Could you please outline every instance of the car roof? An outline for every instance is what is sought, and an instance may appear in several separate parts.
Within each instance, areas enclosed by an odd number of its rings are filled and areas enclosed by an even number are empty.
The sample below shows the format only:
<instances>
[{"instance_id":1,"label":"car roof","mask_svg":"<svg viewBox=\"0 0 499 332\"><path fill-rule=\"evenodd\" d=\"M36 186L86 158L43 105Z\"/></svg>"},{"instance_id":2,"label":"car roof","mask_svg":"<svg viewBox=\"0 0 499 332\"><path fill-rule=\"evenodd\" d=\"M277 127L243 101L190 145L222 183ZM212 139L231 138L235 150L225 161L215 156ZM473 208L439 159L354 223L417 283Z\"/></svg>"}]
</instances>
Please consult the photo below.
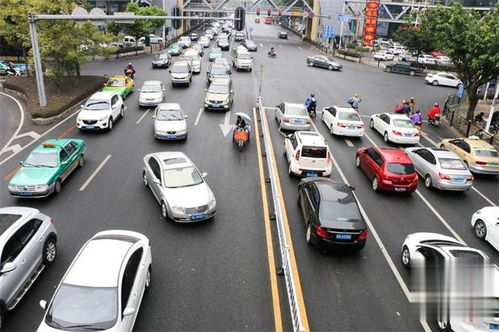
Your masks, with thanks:
<instances>
[{"instance_id":1,"label":"car roof","mask_svg":"<svg viewBox=\"0 0 499 332\"><path fill-rule=\"evenodd\" d=\"M219 78L215 78L210 84L210 85L214 84L219 85L229 85L231 80L230 78L225 78L221 77Z\"/></svg>"},{"instance_id":2,"label":"car roof","mask_svg":"<svg viewBox=\"0 0 499 332\"><path fill-rule=\"evenodd\" d=\"M469 146L476 147L483 147L495 149L493 146L488 143L484 141L479 139L465 138L464 137L464 141L471 145Z\"/></svg>"},{"instance_id":3,"label":"car roof","mask_svg":"<svg viewBox=\"0 0 499 332\"><path fill-rule=\"evenodd\" d=\"M100 91L90 95L92 96L88 99L100 99L98 100L106 99L104 100L110 99L113 95L118 94L114 91Z\"/></svg>"},{"instance_id":4,"label":"car roof","mask_svg":"<svg viewBox=\"0 0 499 332\"><path fill-rule=\"evenodd\" d=\"M126 76L120 75L116 75L118 76L113 76L108 79L119 80L123 80L127 78Z\"/></svg>"},{"instance_id":5,"label":"car roof","mask_svg":"<svg viewBox=\"0 0 499 332\"><path fill-rule=\"evenodd\" d=\"M391 113L382 113L388 115L391 119L395 119L410 120L407 116L403 114Z\"/></svg>"},{"instance_id":6,"label":"car roof","mask_svg":"<svg viewBox=\"0 0 499 332\"><path fill-rule=\"evenodd\" d=\"M316 132L308 131L296 131L295 134L298 135L303 145L314 146L327 147L324 137L320 134Z\"/></svg>"},{"instance_id":7,"label":"car roof","mask_svg":"<svg viewBox=\"0 0 499 332\"><path fill-rule=\"evenodd\" d=\"M158 109L178 110L182 110L181 107L179 103L161 103L157 105Z\"/></svg>"},{"instance_id":8,"label":"car roof","mask_svg":"<svg viewBox=\"0 0 499 332\"><path fill-rule=\"evenodd\" d=\"M427 148L429 151L433 153L433 155L437 157L438 158L461 159L455 153L446 149L436 148Z\"/></svg>"},{"instance_id":9,"label":"car roof","mask_svg":"<svg viewBox=\"0 0 499 332\"><path fill-rule=\"evenodd\" d=\"M60 150L62 146L66 144L68 142L72 140L70 139L49 139L47 140L46 140L41 144L36 147L33 151L40 152L56 152Z\"/></svg>"},{"instance_id":10,"label":"car roof","mask_svg":"<svg viewBox=\"0 0 499 332\"><path fill-rule=\"evenodd\" d=\"M143 85L141 86L152 85L161 85L162 83L161 81L157 80L147 80L149 81L144 81Z\"/></svg>"},{"instance_id":11,"label":"car roof","mask_svg":"<svg viewBox=\"0 0 499 332\"><path fill-rule=\"evenodd\" d=\"M169 169L189 166L193 166L193 164L189 157L185 153L178 151L166 151L162 152L156 152L149 155L154 156L161 162L163 169Z\"/></svg>"},{"instance_id":12,"label":"car roof","mask_svg":"<svg viewBox=\"0 0 499 332\"><path fill-rule=\"evenodd\" d=\"M189 66L189 62L185 60L179 60L181 61L177 61L172 64L172 66Z\"/></svg>"},{"instance_id":13,"label":"car roof","mask_svg":"<svg viewBox=\"0 0 499 332\"><path fill-rule=\"evenodd\" d=\"M404 151L397 148L380 147L376 147L377 151L381 153L384 159L388 162L396 162L412 164L412 162L409 158L405 153Z\"/></svg>"},{"instance_id":14,"label":"car roof","mask_svg":"<svg viewBox=\"0 0 499 332\"><path fill-rule=\"evenodd\" d=\"M285 107L285 108L290 107L297 107L295 108L300 107L305 108L305 105L300 103L295 103L285 102L283 103Z\"/></svg>"},{"instance_id":15,"label":"car roof","mask_svg":"<svg viewBox=\"0 0 499 332\"><path fill-rule=\"evenodd\" d=\"M337 111L344 112L352 113L356 113L358 112L354 110L354 109L350 107L346 107L334 106L334 107Z\"/></svg>"},{"instance_id":16,"label":"car roof","mask_svg":"<svg viewBox=\"0 0 499 332\"><path fill-rule=\"evenodd\" d=\"M328 201L337 201L345 198L345 193L351 194L351 189L347 184L338 182L330 181L313 181L316 186L320 192L321 200Z\"/></svg>"}]
</instances>

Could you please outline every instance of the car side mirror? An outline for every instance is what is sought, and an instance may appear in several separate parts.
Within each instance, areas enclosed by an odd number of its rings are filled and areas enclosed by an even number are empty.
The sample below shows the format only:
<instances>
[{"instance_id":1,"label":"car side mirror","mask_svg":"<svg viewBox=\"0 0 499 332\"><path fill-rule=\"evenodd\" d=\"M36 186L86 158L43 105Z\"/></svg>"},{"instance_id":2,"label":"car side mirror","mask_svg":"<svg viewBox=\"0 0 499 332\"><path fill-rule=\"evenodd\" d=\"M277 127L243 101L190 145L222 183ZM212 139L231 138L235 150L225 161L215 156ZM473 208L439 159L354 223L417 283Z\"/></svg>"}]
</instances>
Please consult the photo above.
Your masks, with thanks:
<instances>
[{"instance_id":1,"label":"car side mirror","mask_svg":"<svg viewBox=\"0 0 499 332\"><path fill-rule=\"evenodd\" d=\"M5 263L1 270L0 273L2 273L2 274L10 272L16 269L17 267L17 265L16 264L12 262Z\"/></svg>"},{"instance_id":2,"label":"car side mirror","mask_svg":"<svg viewBox=\"0 0 499 332\"><path fill-rule=\"evenodd\" d=\"M155 119L156 119L156 115L152 115L152 118Z\"/></svg>"},{"instance_id":3,"label":"car side mirror","mask_svg":"<svg viewBox=\"0 0 499 332\"><path fill-rule=\"evenodd\" d=\"M288 134L286 137L286 138L291 139L291 138L293 134Z\"/></svg>"},{"instance_id":4,"label":"car side mirror","mask_svg":"<svg viewBox=\"0 0 499 332\"><path fill-rule=\"evenodd\" d=\"M234 91L235 90L230 90L230 93L233 93Z\"/></svg>"},{"instance_id":5,"label":"car side mirror","mask_svg":"<svg viewBox=\"0 0 499 332\"><path fill-rule=\"evenodd\" d=\"M171 73L171 70L169 70L169 73Z\"/></svg>"},{"instance_id":6,"label":"car side mirror","mask_svg":"<svg viewBox=\"0 0 499 332\"><path fill-rule=\"evenodd\" d=\"M21 165L24 165L24 161L19 161L20 166Z\"/></svg>"},{"instance_id":7,"label":"car side mirror","mask_svg":"<svg viewBox=\"0 0 499 332\"><path fill-rule=\"evenodd\" d=\"M209 173L203 172L202 175L203 178L207 178L206 177L208 174Z\"/></svg>"},{"instance_id":8,"label":"car side mirror","mask_svg":"<svg viewBox=\"0 0 499 332\"><path fill-rule=\"evenodd\" d=\"M162 91L166 91L165 87L164 89L163 87Z\"/></svg>"},{"instance_id":9,"label":"car side mirror","mask_svg":"<svg viewBox=\"0 0 499 332\"><path fill-rule=\"evenodd\" d=\"M152 181L156 184L161 184L161 181L158 179L156 178Z\"/></svg>"},{"instance_id":10,"label":"car side mirror","mask_svg":"<svg viewBox=\"0 0 499 332\"><path fill-rule=\"evenodd\" d=\"M135 313L136 311L136 309L135 308L127 307L123 312L123 316L129 316Z\"/></svg>"},{"instance_id":11,"label":"car side mirror","mask_svg":"<svg viewBox=\"0 0 499 332\"><path fill-rule=\"evenodd\" d=\"M190 115L184 115L184 119L187 119L189 116Z\"/></svg>"},{"instance_id":12,"label":"car side mirror","mask_svg":"<svg viewBox=\"0 0 499 332\"><path fill-rule=\"evenodd\" d=\"M39 303L40 307L44 310L45 310L47 305L47 301L45 300L40 300Z\"/></svg>"},{"instance_id":13,"label":"car side mirror","mask_svg":"<svg viewBox=\"0 0 499 332\"><path fill-rule=\"evenodd\" d=\"M138 92L142 91L140 90L142 89L138 89Z\"/></svg>"}]
</instances>

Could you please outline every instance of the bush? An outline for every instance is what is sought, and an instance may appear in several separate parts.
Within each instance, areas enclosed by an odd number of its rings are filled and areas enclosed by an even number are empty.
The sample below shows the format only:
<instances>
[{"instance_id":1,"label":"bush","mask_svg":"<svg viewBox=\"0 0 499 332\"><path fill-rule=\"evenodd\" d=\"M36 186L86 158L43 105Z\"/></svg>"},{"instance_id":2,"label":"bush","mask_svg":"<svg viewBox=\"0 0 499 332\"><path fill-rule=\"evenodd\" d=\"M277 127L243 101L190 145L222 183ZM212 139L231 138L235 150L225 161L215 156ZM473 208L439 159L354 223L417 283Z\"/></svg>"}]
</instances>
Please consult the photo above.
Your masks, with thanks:
<instances>
[{"instance_id":1,"label":"bush","mask_svg":"<svg viewBox=\"0 0 499 332\"><path fill-rule=\"evenodd\" d=\"M120 54L124 53L140 51L144 50L144 46L133 46L131 47L125 47L117 49L116 54Z\"/></svg>"},{"instance_id":2,"label":"bush","mask_svg":"<svg viewBox=\"0 0 499 332\"><path fill-rule=\"evenodd\" d=\"M370 52L371 50L371 48L362 46L359 46L355 47L355 50L359 52Z\"/></svg>"},{"instance_id":3,"label":"bush","mask_svg":"<svg viewBox=\"0 0 499 332\"><path fill-rule=\"evenodd\" d=\"M342 50L344 49L340 49L336 51L338 52L336 53L343 55L354 57L355 57L359 58L363 56L357 51L350 49Z\"/></svg>"},{"instance_id":4,"label":"bush","mask_svg":"<svg viewBox=\"0 0 499 332\"><path fill-rule=\"evenodd\" d=\"M349 42L346 44L346 48L353 49L357 47L358 46L356 42Z\"/></svg>"}]
</instances>

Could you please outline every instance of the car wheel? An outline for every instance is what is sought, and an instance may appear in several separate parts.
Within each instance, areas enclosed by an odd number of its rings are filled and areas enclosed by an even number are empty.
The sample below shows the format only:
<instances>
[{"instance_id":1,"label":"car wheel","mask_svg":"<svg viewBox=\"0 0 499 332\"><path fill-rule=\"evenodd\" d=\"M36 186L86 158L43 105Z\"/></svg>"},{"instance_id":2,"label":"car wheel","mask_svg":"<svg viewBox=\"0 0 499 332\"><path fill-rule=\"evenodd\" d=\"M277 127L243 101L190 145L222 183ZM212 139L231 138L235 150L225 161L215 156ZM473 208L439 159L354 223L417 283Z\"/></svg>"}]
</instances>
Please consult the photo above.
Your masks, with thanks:
<instances>
[{"instance_id":1,"label":"car wheel","mask_svg":"<svg viewBox=\"0 0 499 332\"><path fill-rule=\"evenodd\" d=\"M355 166L358 168L360 168L361 161L360 160L360 156L358 155L356 155L355 162Z\"/></svg>"},{"instance_id":2,"label":"car wheel","mask_svg":"<svg viewBox=\"0 0 499 332\"><path fill-rule=\"evenodd\" d=\"M143 182L145 187L148 187L149 186L147 176L145 170L143 173Z\"/></svg>"},{"instance_id":3,"label":"car wheel","mask_svg":"<svg viewBox=\"0 0 499 332\"><path fill-rule=\"evenodd\" d=\"M475 235L479 238L483 240L486 237L487 233L487 229L485 224L482 220L478 220L475 222L474 229Z\"/></svg>"},{"instance_id":4,"label":"car wheel","mask_svg":"<svg viewBox=\"0 0 499 332\"><path fill-rule=\"evenodd\" d=\"M377 177L374 177L372 181L372 188L374 192L375 190L375 192L379 191L379 181Z\"/></svg>"},{"instance_id":5,"label":"car wheel","mask_svg":"<svg viewBox=\"0 0 499 332\"><path fill-rule=\"evenodd\" d=\"M149 265L145 278L145 290L148 290L150 286L151 282L151 265Z\"/></svg>"},{"instance_id":6,"label":"car wheel","mask_svg":"<svg viewBox=\"0 0 499 332\"><path fill-rule=\"evenodd\" d=\"M111 118L109 118L108 125L108 129L110 132L113 128L113 119Z\"/></svg>"},{"instance_id":7,"label":"car wheel","mask_svg":"<svg viewBox=\"0 0 499 332\"><path fill-rule=\"evenodd\" d=\"M334 68L331 64L330 66L329 64L328 69L332 71Z\"/></svg>"},{"instance_id":8,"label":"car wheel","mask_svg":"<svg viewBox=\"0 0 499 332\"><path fill-rule=\"evenodd\" d=\"M292 176L293 174L291 167L291 165L289 165L288 170L288 175Z\"/></svg>"},{"instance_id":9,"label":"car wheel","mask_svg":"<svg viewBox=\"0 0 499 332\"><path fill-rule=\"evenodd\" d=\"M161 214L164 219L168 219L168 213L166 205L163 200L161 203Z\"/></svg>"},{"instance_id":10,"label":"car wheel","mask_svg":"<svg viewBox=\"0 0 499 332\"><path fill-rule=\"evenodd\" d=\"M313 61L309 61L308 64L309 66L313 67L314 65Z\"/></svg>"},{"instance_id":11,"label":"car wheel","mask_svg":"<svg viewBox=\"0 0 499 332\"><path fill-rule=\"evenodd\" d=\"M411 260L410 253L409 249L404 244L404 246L401 253L401 261L402 265L406 268L409 268Z\"/></svg>"},{"instance_id":12,"label":"car wheel","mask_svg":"<svg viewBox=\"0 0 499 332\"><path fill-rule=\"evenodd\" d=\"M54 186L54 190L55 194L58 194L61 190L62 186L61 185L61 180L59 179L57 180L56 181Z\"/></svg>"},{"instance_id":13,"label":"car wheel","mask_svg":"<svg viewBox=\"0 0 499 332\"><path fill-rule=\"evenodd\" d=\"M386 72L390 73L391 72L391 68L389 67L387 67L386 70Z\"/></svg>"},{"instance_id":14,"label":"car wheel","mask_svg":"<svg viewBox=\"0 0 499 332\"><path fill-rule=\"evenodd\" d=\"M82 168L84 165L85 163L84 156L83 154L79 157L78 162L78 167Z\"/></svg>"},{"instance_id":15,"label":"car wheel","mask_svg":"<svg viewBox=\"0 0 499 332\"><path fill-rule=\"evenodd\" d=\"M440 146L441 149L445 149L445 147L442 143Z\"/></svg>"},{"instance_id":16,"label":"car wheel","mask_svg":"<svg viewBox=\"0 0 499 332\"><path fill-rule=\"evenodd\" d=\"M374 129L374 123L372 119L371 119L369 123L369 127L372 129Z\"/></svg>"},{"instance_id":17,"label":"car wheel","mask_svg":"<svg viewBox=\"0 0 499 332\"><path fill-rule=\"evenodd\" d=\"M438 81L436 80L435 79L432 83L432 85L437 86L439 85Z\"/></svg>"},{"instance_id":18,"label":"car wheel","mask_svg":"<svg viewBox=\"0 0 499 332\"><path fill-rule=\"evenodd\" d=\"M427 188L431 188L432 186L432 179L430 175L426 175L424 181L425 187Z\"/></svg>"},{"instance_id":19,"label":"car wheel","mask_svg":"<svg viewBox=\"0 0 499 332\"><path fill-rule=\"evenodd\" d=\"M124 106L122 106L120 112L120 117L123 118L124 116Z\"/></svg>"},{"instance_id":20,"label":"car wheel","mask_svg":"<svg viewBox=\"0 0 499 332\"><path fill-rule=\"evenodd\" d=\"M306 241L308 245L312 244L312 235L311 237L312 231L312 225L310 224L308 224L306 232Z\"/></svg>"},{"instance_id":21,"label":"car wheel","mask_svg":"<svg viewBox=\"0 0 499 332\"><path fill-rule=\"evenodd\" d=\"M44 245L42 254L43 256L43 262L45 266L49 266L54 263L55 260L57 255L57 250L56 241L54 237L49 237L46 241Z\"/></svg>"},{"instance_id":22,"label":"car wheel","mask_svg":"<svg viewBox=\"0 0 499 332\"><path fill-rule=\"evenodd\" d=\"M333 124L331 124L330 129L329 131L332 136L334 134L333 129Z\"/></svg>"},{"instance_id":23,"label":"car wheel","mask_svg":"<svg viewBox=\"0 0 499 332\"><path fill-rule=\"evenodd\" d=\"M388 134L386 131L383 136L384 142L388 142L389 140Z\"/></svg>"},{"instance_id":24,"label":"car wheel","mask_svg":"<svg viewBox=\"0 0 499 332\"><path fill-rule=\"evenodd\" d=\"M409 72L410 76L414 76L415 75L415 71L413 70L412 70Z\"/></svg>"}]
</instances>

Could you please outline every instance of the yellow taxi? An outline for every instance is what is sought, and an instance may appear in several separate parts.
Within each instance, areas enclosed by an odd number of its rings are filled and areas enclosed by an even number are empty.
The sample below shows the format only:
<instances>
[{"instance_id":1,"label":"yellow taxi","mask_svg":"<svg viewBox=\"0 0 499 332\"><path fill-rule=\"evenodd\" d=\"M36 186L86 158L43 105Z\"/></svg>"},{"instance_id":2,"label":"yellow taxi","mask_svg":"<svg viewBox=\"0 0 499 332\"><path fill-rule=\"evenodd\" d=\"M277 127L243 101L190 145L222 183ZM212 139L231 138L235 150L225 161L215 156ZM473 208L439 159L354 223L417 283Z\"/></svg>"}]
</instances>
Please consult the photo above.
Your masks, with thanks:
<instances>
[{"instance_id":1,"label":"yellow taxi","mask_svg":"<svg viewBox=\"0 0 499 332\"><path fill-rule=\"evenodd\" d=\"M103 91L112 91L116 92L124 99L133 92L134 86L134 81L130 77L124 76L112 76L104 85Z\"/></svg>"},{"instance_id":2,"label":"yellow taxi","mask_svg":"<svg viewBox=\"0 0 499 332\"><path fill-rule=\"evenodd\" d=\"M493 146L482 140L477 137L472 136L468 138L443 139L439 147L447 149L457 154L467 165L471 172L481 174L493 174L491 175L499 174L499 154Z\"/></svg>"}]
</instances>

